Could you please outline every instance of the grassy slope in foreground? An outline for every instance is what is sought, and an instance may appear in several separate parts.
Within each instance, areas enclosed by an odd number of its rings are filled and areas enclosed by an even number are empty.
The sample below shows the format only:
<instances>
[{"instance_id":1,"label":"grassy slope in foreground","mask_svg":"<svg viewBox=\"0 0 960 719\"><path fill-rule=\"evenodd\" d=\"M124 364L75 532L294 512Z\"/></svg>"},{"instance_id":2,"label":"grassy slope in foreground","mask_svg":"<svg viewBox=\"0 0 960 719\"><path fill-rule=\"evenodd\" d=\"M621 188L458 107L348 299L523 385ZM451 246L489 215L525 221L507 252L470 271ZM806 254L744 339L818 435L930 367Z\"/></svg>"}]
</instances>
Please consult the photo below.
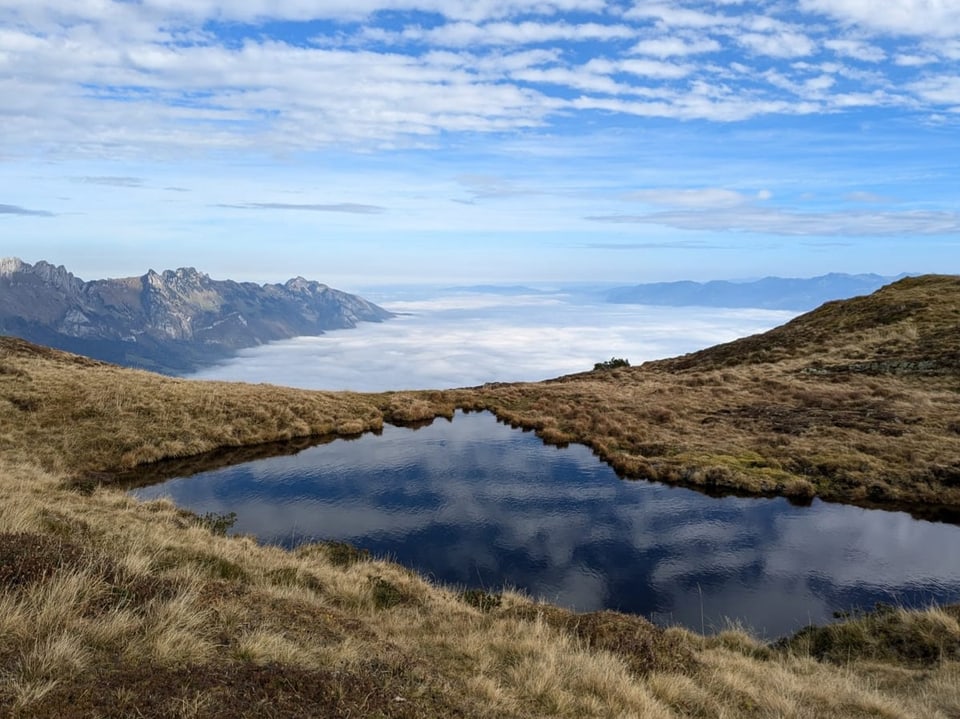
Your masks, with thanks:
<instances>
[{"instance_id":1,"label":"grassy slope in foreground","mask_svg":"<svg viewBox=\"0 0 960 719\"><path fill-rule=\"evenodd\" d=\"M659 630L639 618L607 613L576 615L517 596L461 598L392 564L360 558L338 547L307 546L293 553L215 535L207 523L164 502L139 503L108 488L71 484L76 475L211 449L327 432L353 433L378 427L382 421L449 414L456 403L544 417L542 433L571 433L582 415L594 423L604 405L643 432L673 425L685 408L663 399L665 418L649 401L637 402L631 415L611 390L621 372L624 396L665 388L662 396L711 385L689 381L727 371L754 383L753 368L767 369L777 382L827 391L845 359L844 351L823 358L816 372L803 372L803 358L788 356L776 363L728 366L722 352L606 374L577 376L549 383L455 392L361 395L178 380L116 367L0 339L0 709L17 717L83 716L257 717L266 716L540 716L950 717L960 713L960 626L956 609L885 613L802 634L778 647L765 646L734 630L707 639L679 629ZM845 373L878 381L881 391L937 397L942 412L956 394L954 373L869 375L855 369ZM894 290L956 297L955 280L933 278ZM914 337L901 326L886 340L920 345L929 330L914 307ZM614 434L609 429L583 437L597 446ZM916 414L931 406L918 398ZM873 362L871 353L848 361ZM566 402L590 412L564 410Z\"/></svg>"}]
</instances>

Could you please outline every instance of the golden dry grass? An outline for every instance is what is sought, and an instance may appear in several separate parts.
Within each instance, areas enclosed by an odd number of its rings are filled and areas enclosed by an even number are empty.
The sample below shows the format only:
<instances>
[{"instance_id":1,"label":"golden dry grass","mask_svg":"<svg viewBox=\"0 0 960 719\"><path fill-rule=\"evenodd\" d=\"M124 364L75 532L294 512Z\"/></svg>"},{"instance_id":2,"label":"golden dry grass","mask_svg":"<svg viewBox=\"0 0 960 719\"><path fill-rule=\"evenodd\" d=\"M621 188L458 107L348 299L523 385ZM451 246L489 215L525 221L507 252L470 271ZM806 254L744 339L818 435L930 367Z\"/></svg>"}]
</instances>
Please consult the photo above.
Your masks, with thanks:
<instances>
[{"instance_id":1,"label":"golden dry grass","mask_svg":"<svg viewBox=\"0 0 960 719\"><path fill-rule=\"evenodd\" d=\"M875 504L896 502L960 508L960 277L927 277L900 281L868 297L832 303L772 331L671 360L652 362L636 367L583 373L541 383L497 384L454 393L449 401L459 406L488 409L510 423L535 430L546 442L586 444L624 475L689 485L715 491L744 491Z\"/></svg>"},{"instance_id":2,"label":"golden dry grass","mask_svg":"<svg viewBox=\"0 0 960 719\"><path fill-rule=\"evenodd\" d=\"M179 380L114 367L0 338L0 711L12 717L560 716L647 717L954 717L960 715L960 631L955 610L890 611L803 633L772 647L732 630L710 638L609 612L579 615L508 593L494 602L439 587L398 566L332 546L310 545L291 552L213 533L210 525L164 501L140 503L109 487L113 472L155 460L262 442L377 429L385 421L419 421L464 408L488 408L555 441L584 441L624 471L713 486L861 499L901 498L958 504L949 468L957 465L957 374L949 353L928 351L943 321L925 320L923 293L937 295L957 323L955 277L900 286L880 330L870 304L844 315L843 338L813 360L801 351L832 317L800 322L807 344L785 335L649 366L580 375L537 385L499 385L460 391L362 395Z\"/></svg>"}]
</instances>

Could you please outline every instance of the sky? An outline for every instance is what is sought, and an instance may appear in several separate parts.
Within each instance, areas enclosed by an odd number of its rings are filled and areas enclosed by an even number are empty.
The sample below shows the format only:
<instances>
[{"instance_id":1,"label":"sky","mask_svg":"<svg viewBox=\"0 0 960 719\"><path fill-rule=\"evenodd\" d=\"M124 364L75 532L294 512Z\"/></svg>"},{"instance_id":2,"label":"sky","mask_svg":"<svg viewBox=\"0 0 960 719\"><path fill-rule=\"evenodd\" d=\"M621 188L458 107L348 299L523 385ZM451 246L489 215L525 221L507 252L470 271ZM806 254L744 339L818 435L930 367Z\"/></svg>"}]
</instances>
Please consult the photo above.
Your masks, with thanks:
<instances>
[{"instance_id":1,"label":"sky","mask_svg":"<svg viewBox=\"0 0 960 719\"><path fill-rule=\"evenodd\" d=\"M0 255L64 265L85 280L193 265L215 277L267 282L300 275L346 289L380 283L617 282L817 275L827 272L960 273L960 0L424 0L0 0Z\"/></svg>"}]
</instances>

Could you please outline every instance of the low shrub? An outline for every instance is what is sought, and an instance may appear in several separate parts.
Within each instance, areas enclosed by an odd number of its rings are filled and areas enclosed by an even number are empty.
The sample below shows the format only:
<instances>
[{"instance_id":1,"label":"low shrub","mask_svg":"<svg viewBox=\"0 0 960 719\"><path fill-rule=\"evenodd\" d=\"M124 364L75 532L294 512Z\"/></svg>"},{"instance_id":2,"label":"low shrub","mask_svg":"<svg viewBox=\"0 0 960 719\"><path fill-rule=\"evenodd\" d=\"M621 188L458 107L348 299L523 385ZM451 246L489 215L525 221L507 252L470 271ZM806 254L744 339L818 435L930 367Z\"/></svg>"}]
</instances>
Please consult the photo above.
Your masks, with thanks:
<instances>
[{"instance_id":1,"label":"low shrub","mask_svg":"<svg viewBox=\"0 0 960 719\"><path fill-rule=\"evenodd\" d=\"M594 370L597 371L610 370L630 366L630 362L624 358L612 357L608 360L594 364Z\"/></svg>"},{"instance_id":2,"label":"low shrub","mask_svg":"<svg viewBox=\"0 0 960 719\"><path fill-rule=\"evenodd\" d=\"M459 597L463 602L484 612L487 612L500 607L502 603L502 596L500 593L492 594L480 589L469 589L460 593Z\"/></svg>"},{"instance_id":3,"label":"low shrub","mask_svg":"<svg viewBox=\"0 0 960 719\"><path fill-rule=\"evenodd\" d=\"M370 578L371 588L371 593L374 605L378 609L384 609L393 607L406 601L408 598L396 585L386 580L379 576L375 576Z\"/></svg>"},{"instance_id":4,"label":"low shrub","mask_svg":"<svg viewBox=\"0 0 960 719\"><path fill-rule=\"evenodd\" d=\"M236 523L237 517L236 512L222 513L208 512L202 515L198 515L197 522L200 526L206 528L214 534L220 536L225 536L228 530Z\"/></svg>"}]
</instances>

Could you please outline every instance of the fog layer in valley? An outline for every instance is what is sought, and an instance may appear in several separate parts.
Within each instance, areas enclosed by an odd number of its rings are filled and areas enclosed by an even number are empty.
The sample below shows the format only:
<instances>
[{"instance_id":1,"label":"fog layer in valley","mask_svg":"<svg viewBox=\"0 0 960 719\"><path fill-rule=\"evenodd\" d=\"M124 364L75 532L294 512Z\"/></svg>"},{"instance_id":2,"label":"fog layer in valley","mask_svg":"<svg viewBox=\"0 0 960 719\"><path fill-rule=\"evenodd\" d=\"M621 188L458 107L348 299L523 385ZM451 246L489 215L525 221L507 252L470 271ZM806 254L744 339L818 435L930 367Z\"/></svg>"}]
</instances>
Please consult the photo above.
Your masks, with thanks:
<instances>
[{"instance_id":1,"label":"fog layer in valley","mask_svg":"<svg viewBox=\"0 0 960 719\"><path fill-rule=\"evenodd\" d=\"M604 304L564 294L444 291L364 292L364 296L400 315L382 324L364 323L353 329L279 342L240 352L236 358L190 375L197 378L278 384L313 389L371 391L472 386L491 381L534 381L591 369L595 363L614 356L628 358L632 364L673 356L770 329L790 319L795 313L752 309L683 308Z\"/></svg>"}]
</instances>

